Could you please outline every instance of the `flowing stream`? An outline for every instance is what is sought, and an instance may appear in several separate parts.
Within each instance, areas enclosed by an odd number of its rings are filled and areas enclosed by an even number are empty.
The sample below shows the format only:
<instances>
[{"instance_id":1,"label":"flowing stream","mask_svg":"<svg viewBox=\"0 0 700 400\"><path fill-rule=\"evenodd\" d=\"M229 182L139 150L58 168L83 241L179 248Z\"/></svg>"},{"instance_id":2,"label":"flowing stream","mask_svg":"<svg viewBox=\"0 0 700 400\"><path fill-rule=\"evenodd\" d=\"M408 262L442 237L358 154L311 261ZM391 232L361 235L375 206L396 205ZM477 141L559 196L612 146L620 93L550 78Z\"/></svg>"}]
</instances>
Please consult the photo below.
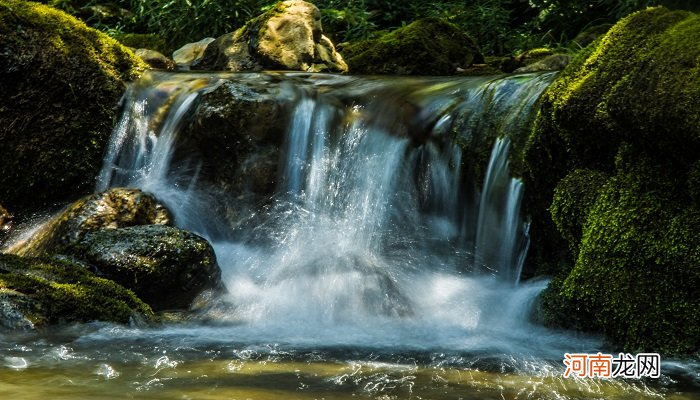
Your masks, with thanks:
<instances>
[{"instance_id":1,"label":"flowing stream","mask_svg":"<svg viewBox=\"0 0 700 400\"><path fill-rule=\"evenodd\" d=\"M548 281L519 279L529 246L528 222L520 210L524 187L511 173L510 155L523 147L537 98L553 79L554 74L463 78L370 78L295 73L229 74L183 74L151 73L129 88L98 179L97 191L117 186L137 187L154 194L172 210L177 225L206 237L213 244L228 292L223 298L207 299L198 319L155 327L90 324L66 327L47 333L0 336L0 350L6 368L0 370L0 398L341 398L502 399L541 398L698 398L698 365L666 360L661 380L608 380L563 378L563 353L607 351L600 339L545 329L534 322L533 303ZM226 130L226 140L208 140L201 126ZM233 107L237 116L207 126L207 119L226 114ZM281 117L282 129L273 128Z\"/></svg>"}]
</instances>

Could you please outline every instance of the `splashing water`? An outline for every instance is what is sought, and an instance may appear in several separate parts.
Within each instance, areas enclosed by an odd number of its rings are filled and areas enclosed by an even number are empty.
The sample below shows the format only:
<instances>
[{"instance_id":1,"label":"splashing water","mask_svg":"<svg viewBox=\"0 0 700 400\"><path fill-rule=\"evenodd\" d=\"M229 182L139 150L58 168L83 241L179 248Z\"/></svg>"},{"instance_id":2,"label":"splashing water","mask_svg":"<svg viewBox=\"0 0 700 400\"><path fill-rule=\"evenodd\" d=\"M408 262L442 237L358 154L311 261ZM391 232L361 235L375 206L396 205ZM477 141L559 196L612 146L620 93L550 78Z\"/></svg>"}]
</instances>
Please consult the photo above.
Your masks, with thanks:
<instances>
[{"instance_id":1,"label":"splashing water","mask_svg":"<svg viewBox=\"0 0 700 400\"><path fill-rule=\"evenodd\" d=\"M546 283L535 282L517 286L528 245L527 226L519 215L523 184L509 175L508 162L510 139L526 131L530 106L554 75L488 79L364 79L333 76L294 74L279 75L219 75L152 75L145 84L133 86L126 99L126 111L115 131L98 187L135 186L152 192L172 207L179 225L212 238L230 295L231 311L220 319L237 323L233 336L247 329L250 335L267 340L320 345L373 345L394 343L421 348L442 347L476 350L498 348L509 352L520 351L533 336L543 337L543 333L527 322L532 300ZM198 118L198 98L228 85L236 85L238 92L255 92L285 106L289 121L279 160L280 177L276 190L248 223L233 228L235 239L218 240L201 221L212 220L209 207L198 205L197 193L203 185L195 174L184 175L172 159L187 118ZM469 171L469 164L480 161L465 159L462 147L488 146L490 140L494 147L483 177ZM266 91L259 90L260 80L266 81ZM456 142L470 138L460 147Z\"/></svg>"}]
</instances>

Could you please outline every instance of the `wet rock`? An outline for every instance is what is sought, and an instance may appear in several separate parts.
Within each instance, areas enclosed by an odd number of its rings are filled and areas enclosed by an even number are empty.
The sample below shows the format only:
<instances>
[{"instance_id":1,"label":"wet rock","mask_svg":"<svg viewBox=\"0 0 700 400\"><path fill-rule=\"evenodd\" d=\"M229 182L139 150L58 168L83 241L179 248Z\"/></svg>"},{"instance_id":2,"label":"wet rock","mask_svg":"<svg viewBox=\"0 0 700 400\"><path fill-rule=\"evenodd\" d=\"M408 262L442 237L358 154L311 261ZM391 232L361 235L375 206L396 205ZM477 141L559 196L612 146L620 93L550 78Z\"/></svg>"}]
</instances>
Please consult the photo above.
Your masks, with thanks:
<instances>
[{"instance_id":1,"label":"wet rock","mask_svg":"<svg viewBox=\"0 0 700 400\"><path fill-rule=\"evenodd\" d=\"M227 81L211 92L202 94L191 122L183 129L179 149L174 156L175 161L186 160L194 154L203 161L200 173L200 181L224 195L216 197L235 201L219 205L221 214L230 225L236 225L263 201L268 199L275 191L280 158L289 117L289 111L284 104L268 93L269 87L262 82L270 76L252 76L250 81Z\"/></svg>"},{"instance_id":2,"label":"wet rock","mask_svg":"<svg viewBox=\"0 0 700 400\"><path fill-rule=\"evenodd\" d=\"M35 329L36 325L41 325L47 323L42 316L42 309L41 304L30 296L12 289L4 288L0 288L0 325L4 328L11 330L31 330Z\"/></svg>"},{"instance_id":3,"label":"wet rock","mask_svg":"<svg viewBox=\"0 0 700 400\"><path fill-rule=\"evenodd\" d=\"M343 53L352 73L361 74L395 74L418 75L447 75L456 74L459 68L463 70L474 64L481 64L484 60L478 49L477 44L469 37L452 24L436 18L426 18L412 23L406 26L390 32L376 39L371 39L343 46Z\"/></svg>"},{"instance_id":4,"label":"wet rock","mask_svg":"<svg viewBox=\"0 0 700 400\"><path fill-rule=\"evenodd\" d=\"M88 193L94 185L94 179L100 168L119 102L127 82L137 78L147 66L130 51L115 40L96 30L88 28L83 22L67 14L39 3L14 0L0 0L0 113L0 198L5 206L18 213L43 205L51 205L74 198L81 193Z\"/></svg>"},{"instance_id":5,"label":"wet rock","mask_svg":"<svg viewBox=\"0 0 700 400\"><path fill-rule=\"evenodd\" d=\"M187 44L178 49L173 52L173 59L176 64L178 69L183 70L189 70L192 65L198 64L201 60L208 45L214 41L214 38L205 38L197 42Z\"/></svg>"},{"instance_id":6,"label":"wet rock","mask_svg":"<svg viewBox=\"0 0 700 400\"><path fill-rule=\"evenodd\" d=\"M277 4L274 8L252 20L237 31L223 35L207 46L203 59L196 65L196 69L222 70L238 71L270 69L297 70L315 72L347 72L347 66L331 41L323 35L320 12L316 6L308 2L297 0L289 0Z\"/></svg>"},{"instance_id":7,"label":"wet rock","mask_svg":"<svg viewBox=\"0 0 700 400\"><path fill-rule=\"evenodd\" d=\"M152 225L113 229L104 229L88 233L75 245L67 251L95 267L97 275L114 281L132 290L155 310L188 308L197 295L208 289L221 289L220 272L213 249L206 240L194 234L172 227Z\"/></svg>"},{"instance_id":8,"label":"wet rock","mask_svg":"<svg viewBox=\"0 0 700 400\"><path fill-rule=\"evenodd\" d=\"M104 228L113 229L130 226L155 224L164 225L170 225L172 219L168 210L151 195L135 189L114 188L102 193L94 194L77 201L66 209L27 240L16 244L9 248L7 252L27 256L40 256L46 253L60 252L62 248L81 239L88 232Z\"/></svg>"},{"instance_id":9,"label":"wet rock","mask_svg":"<svg viewBox=\"0 0 700 400\"><path fill-rule=\"evenodd\" d=\"M28 258L7 254L0 254L0 324L7 329L24 330L39 328L45 325L66 322L75 322L106 321L126 323L135 318L149 320L153 315L151 308L136 297L133 292L111 281L97 277L84 266L70 260L46 257L36 258Z\"/></svg>"},{"instance_id":10,"label":"wet rock","mask_svg":"<svg viewBox=\"0 0 700 400\"><path fill-rule=\"evenodd\" d=\"M176 65L175 65L174 61L168 58L161 53L155 50L142 48L134 50L134 53L150 66L156 69L171 70L175 70Z\"/></svg>"}]
</instances>

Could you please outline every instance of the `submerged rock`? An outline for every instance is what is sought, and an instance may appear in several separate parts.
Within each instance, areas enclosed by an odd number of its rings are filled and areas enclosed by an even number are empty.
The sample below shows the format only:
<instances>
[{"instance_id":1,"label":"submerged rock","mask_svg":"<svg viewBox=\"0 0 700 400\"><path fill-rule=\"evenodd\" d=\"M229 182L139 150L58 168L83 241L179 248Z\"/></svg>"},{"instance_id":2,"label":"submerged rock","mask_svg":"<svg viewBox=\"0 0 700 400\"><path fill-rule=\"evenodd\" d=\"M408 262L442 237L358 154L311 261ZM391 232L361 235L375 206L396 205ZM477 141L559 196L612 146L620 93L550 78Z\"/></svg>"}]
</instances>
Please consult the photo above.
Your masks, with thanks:
<instances>
[{"instance_id":1,"label":"submerged rock","mask_svg":"<svg viewBox=\"0 0 700 400\"><path fill-rule=\"evenodd\" d=\"M173 227L151 225L114 229L105 229L87 233L80 241L69 249L70 253L95 267L97 275L114 281L132 290L155 310L188 308L197 295L208 289L221 289L220 272L213 249L206 240L196 235Z\"/></svg>"},{"instance_id":2,"label":"submerged rock","mask_svg":"<svg viewBox=\"0 0 700 400\"><path fill-rule=\"evenodd\" d=\"M449 75L456 74L459 69L463 70L474 64L480 64L484 62L477 45L473 40L453 25L445 21L433 17L416 21L406 26L390 32L376 39L371 39L343 46L343 53L351 72L357 74L394 74L417 75Z\"/></svg>"},{"instance_id":3,"label":"submerged rock","mask_svg":"<svg viewBox=\"0 0 700 400\"><path fill-rule=\"evenodd\" d=\"M133 292L109 280L96 277L84 266L71 261L48 257L34 258L27 258L6 254L0 254L0 326L11 329L33 329L49 324L73 322L108 321L126 323L133 317L150 319L153 315L151 308L136 297Z\"/></svg>"},{"instance_id":4,"label":"submerged rock","mask_svg":"<svg viewBox=\"0 0 700 400\"><path fill-rule=\"evenodd\" d=\"M248 22L245 26L234 32L221 36L207 46L203 58L192 68L214 70L245 71L269 69L296 70L314 72L347 72L347 66L329 39L323 35L320 12L315 5L301 0L287 0L279 3L267 12Z\"/></svg>"},{"instance_id":5,"label":"submerged rock","mask_svg":"<svg viewBox=\"0 0 700 400\"><path fill-rule=\"evenodd\" d=\"M170 225L172 219L168 210L151 195L136 189L113 188L105 192L91 195L75 202L54 219L27 240L16 244L7 250L11 253L27 256L40 256L47 253L60 252L62 248L83 238L86 233L104 228L113 229L137 225L147 225L151 224Z\"/></svg>"},{"instance_id":6,"label":"submerged rock","mask_svg":"<svg viewBox=\"0 0 700 400\"><path fill-rule=\"evenodd\" d=\"M125 83L138 77L147 66L130 51L109 36L90 28L74 17L39 3L15 0L0 0L0 123L0 197L4 205L18 212L42 205L52 204L74 197L78 193L88 192L94 186L94 178L99 170L116 113L116 107L125 89Z\"/></svg>"},{"instance_id":7,"label":"submerged rock","mask_svg":"<svg viewBox=\"0 0 700 400\"><path fill-rule=\"evenodd\" d=\"M695 199L693 177L700 159L700 44L700 15L688 12L654 8L632 14L617 23L609 32L586 49L558 78L541 98L542 105L525 153L527 166L528 208L533 213L532 236L546 239L549 245L534 241L531 259L573 266L564 270L545 295L544 308L552 325L566 325L558 317L585 318L579 326L600 331L629 351L655 351L679 354L692 354L700 350L700 239L696 231L700 221L700 205ZM552 248L557 230L547 210L551 203L552 216L568 245ZM571 249L567 258L557 259L562 247Z\"/></svg>"}]
</instances>

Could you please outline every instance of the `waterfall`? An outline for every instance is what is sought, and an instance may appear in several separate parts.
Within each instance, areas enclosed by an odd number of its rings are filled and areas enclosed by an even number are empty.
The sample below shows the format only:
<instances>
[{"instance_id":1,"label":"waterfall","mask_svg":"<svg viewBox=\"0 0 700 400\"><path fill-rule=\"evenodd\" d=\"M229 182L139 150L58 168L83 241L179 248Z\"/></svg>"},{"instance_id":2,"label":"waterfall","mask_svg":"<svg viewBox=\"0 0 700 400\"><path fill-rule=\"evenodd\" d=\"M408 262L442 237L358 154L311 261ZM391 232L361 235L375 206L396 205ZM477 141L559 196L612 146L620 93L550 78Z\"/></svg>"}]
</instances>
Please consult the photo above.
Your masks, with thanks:
<instances>
[{"instance_id":1,"label":"waterfall","mask_svg":"<svg viewBox=\"0 0 700 400\"><path fill-rule=\"evenodd\" d=\"M113 134L97 190L113 186L135 186L154 193L173 210L177 224L212 240L230 294L231 314L223 318L252 326L275 326L269 332L297 335L279 327L285 323L317 333L326 328L370 326L412 321L446 323L477 332L499 329L513 330L513 324L493 320L494 309L524 316L526 305L504 299L519 292L517 286L530 238L520 210L524 184L510 175L508 158L511 146L527 133L531 107L553 78L553 74L488 78L363 78L316 74L180 74L152 73L127 91L122 117ZM239 106L241 115L218 123L232 126L221 143L199 142L197 129L212 115L220 115ZM254 191L256 175L272 168L257 168L263 155L237 153L238 149L259 147L276 157L276 173L266 176L277 183L268 192ZM247 217L226 221L209 201L244 209ZM267 117L248 117L263 107L287 125L280 133L271 127ZM227 180L218 168L229 165L236 158L244 172ZM232 155L214 160L202 156L224 146ZM231 231L228 237L214 234L213 221ZM490 160L478 157L491 149Z\"/></svg>"}]
</instances>

